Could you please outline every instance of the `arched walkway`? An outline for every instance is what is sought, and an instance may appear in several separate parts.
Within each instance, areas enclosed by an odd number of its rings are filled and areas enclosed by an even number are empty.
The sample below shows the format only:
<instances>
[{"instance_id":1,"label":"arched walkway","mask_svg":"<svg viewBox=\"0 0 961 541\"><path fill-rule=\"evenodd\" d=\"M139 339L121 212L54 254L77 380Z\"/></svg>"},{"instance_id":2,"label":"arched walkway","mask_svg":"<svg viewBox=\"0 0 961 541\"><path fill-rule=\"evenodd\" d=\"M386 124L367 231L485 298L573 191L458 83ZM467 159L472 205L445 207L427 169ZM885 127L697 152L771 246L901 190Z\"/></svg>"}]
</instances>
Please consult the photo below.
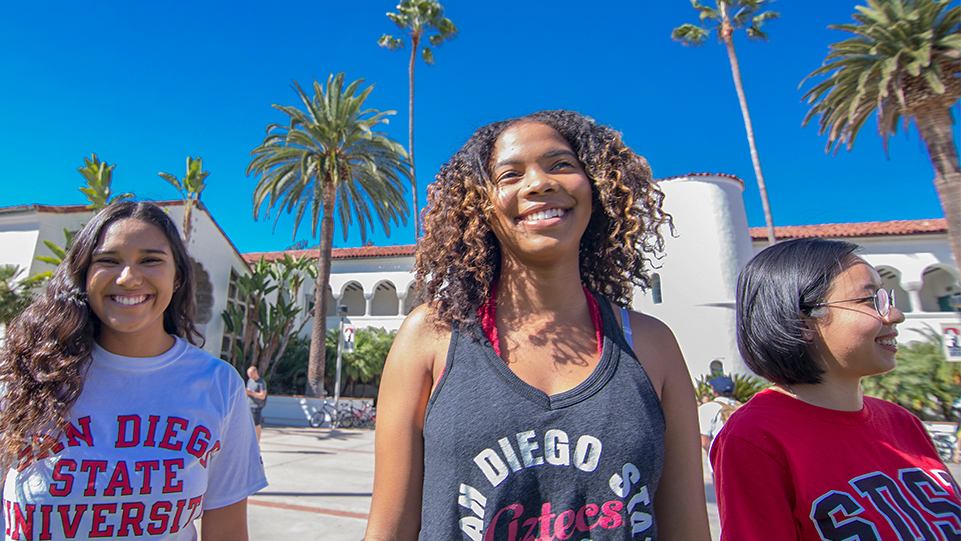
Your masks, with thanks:
<instances>
[{"instance_id":1,"label":"arched walkway","mask_svg":"<svg viewBox=\"0 0 961 541\"><path fill-rule=\"evenodd\" d=\"M362 285L353 281L345 285L338 305L347 306L349 316L366 316L366 302ZM332 314L327 314L330 317L336 316L336 311Z\"/></svg>"},{"instance_id":2,"label":"arched walkway","mask_svg":"<svg viewBox=\"0 0 961 541\"><path fill-rule=\"evenodd\" d=\"M910 311L912 307L908 293L903 288L900 283L901 279L901 275L898 270L888 266L878 266L876 268L882 280L882 289L890 290L894 289L895 299L895 304L904 312Z\"/></svg>"},{"instance_id":3,"label":"arched walkway","mask_svg":"<svg viewBox=\"0 0 961 541\"><path fill-rule=\"evenodd\" d=\"M951 269L943 265L932 265L923 271L923 284L919 292L922 310L926 312L949 312L953 311L949 304L949 300L952 295L959 293L958 279Z\"/></svg>"},{"instance_id":4,"label":"arched walkway","mask_svg":"<svg viewBox=\"0 0 961 541\"><path fill-rule=\"evenodd\" d=\"M397 316L399 308L397 290L393 283L389 281L383 281L377 284L372 297L370 305L371 309L369 315L374 316Z\"/></svg>"}]
</instances>

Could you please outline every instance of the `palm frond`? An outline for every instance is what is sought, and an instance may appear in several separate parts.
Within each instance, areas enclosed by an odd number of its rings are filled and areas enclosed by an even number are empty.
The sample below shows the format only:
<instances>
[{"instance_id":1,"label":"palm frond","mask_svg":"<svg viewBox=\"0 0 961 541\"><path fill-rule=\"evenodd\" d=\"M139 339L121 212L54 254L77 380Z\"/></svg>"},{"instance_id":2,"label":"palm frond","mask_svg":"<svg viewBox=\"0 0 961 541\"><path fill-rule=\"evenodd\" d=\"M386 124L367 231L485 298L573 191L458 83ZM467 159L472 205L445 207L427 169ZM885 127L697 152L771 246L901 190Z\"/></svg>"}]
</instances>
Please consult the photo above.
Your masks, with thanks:
<instances>
[{"instance_id":1,"label":"palm frond","mask_svg":"<svg viewBox=\"0 0 961 541\"><path fill-rule=\"evenodd\" d=\"M886 150L888 137L896 133L899 120L907 121L913 115L912 111L934 100L957 100L957 96L946 96L949 81L961 71L952 61L960 57L961 39L958 35L961 9L949 8L948 0L870 0L867 6L858 6L854 24L832 25L828 28L850 33L854 37L832 45L824 63L802 80L801 87L808 79L827 76L802 96L812 106L802 122L802 127L815 117L819 117L819 134L828 134L827 152L836 151L843 145L850 151L860 129L871 114L877 116L877 128Z\"/></svg>"},{"instance_id":2,"label":"palm frond","mask_svg":"<svg viewBox=\"0 0 961 541\"><path fill-rule=\"evenodd\" d=\"M706 29L692 24L685 24L674 29L671 35L672 39L685 45L690 46L697 46L702 45L710 33L710 29Z\"/></svg>"},{"instance_id":3,"label":"palm frond","mask_svg":"<svg viewBox=\"0 0 961 541\"><path fill-rule=\"evenodd\" d=\"M274 227L283 213L294 215L294 239L304 217L309 214L311 234L316 237L323 211L323 185L328 182L335 186L344 236L356 220L364 241L368 230L373 231L373 215L389 233L389 222L406 223L407 206L403 196L410 176L406 153L401 145L374 129L395 112L365 109L364 104L374 87L363 87L363 79L351 82L344 87L344 73L330 74L324 86L314 81L312 97L295 81L291 84L303 107L273 105L291 119L289 125L271 124L263 143L252 151L247 174L260 177L253 194L254 216L258 220L262 209L266 220L273 209L277 210ZM369 207L377 210L372 214Z\"/></svg>"}]
</instances>

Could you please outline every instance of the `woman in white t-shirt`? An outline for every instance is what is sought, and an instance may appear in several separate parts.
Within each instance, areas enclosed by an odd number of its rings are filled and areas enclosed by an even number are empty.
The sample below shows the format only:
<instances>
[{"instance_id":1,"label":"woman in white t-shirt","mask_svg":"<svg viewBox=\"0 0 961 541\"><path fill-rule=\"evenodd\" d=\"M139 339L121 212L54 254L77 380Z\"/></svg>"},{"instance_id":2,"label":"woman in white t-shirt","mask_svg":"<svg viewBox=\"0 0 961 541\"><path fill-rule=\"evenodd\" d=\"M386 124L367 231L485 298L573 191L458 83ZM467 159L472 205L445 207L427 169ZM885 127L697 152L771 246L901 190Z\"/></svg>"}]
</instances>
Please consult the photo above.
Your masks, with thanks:
<instances>
[{"instance_id":1,"label":"woman in white t-shirt","mask_svg":"<svg viewBox=\"0 0 961 541\"><path fill-rule=\"evenodd\" d=\"M191 264L176 227L162 210L150 203L119 202L102 209L79 232L63 263L57 268L44 294L7 327L6 342L0 354L0 378L8 387L0 417L0 462L6 475L2 500L7 539L77 539L151 536L160 539L197 539L194 520L201 516L204 541L247 539L246 497L267 485L241 378L234 368L190 344L203 342L192 321L194 288Z\"/></svg>"}]
</instances>

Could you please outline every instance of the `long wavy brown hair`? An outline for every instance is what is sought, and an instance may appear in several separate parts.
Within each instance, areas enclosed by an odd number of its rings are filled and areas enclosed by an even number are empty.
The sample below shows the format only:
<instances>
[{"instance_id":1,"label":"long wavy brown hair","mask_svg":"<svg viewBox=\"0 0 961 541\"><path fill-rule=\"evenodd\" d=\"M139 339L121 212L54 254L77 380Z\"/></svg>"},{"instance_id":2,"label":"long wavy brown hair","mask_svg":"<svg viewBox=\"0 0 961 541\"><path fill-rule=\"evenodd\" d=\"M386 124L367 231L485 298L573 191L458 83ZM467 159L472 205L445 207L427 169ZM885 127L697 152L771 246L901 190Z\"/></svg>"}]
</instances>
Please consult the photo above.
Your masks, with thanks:
<instances>
[{"instance_id":1,"label":"long wavy brown hair","mask_svg":"<svg viewBox=\"0 0 961 541\"><path fill-rule=\"evenodd\" d=\"M0 466L5 470L17 462L23 462L51 451L67 425L71 408L81 394L92 348L101 324L87 302L86 281L93 251L100 242L107 227L116 221L129 218L140 220L158 227L168 240L180 281L164 314L164 331L198 345L204 339L194 326L194 288L192 267L177 228L164 211L151 203L123 201L109 205L96 214L78 233L64 260L56 269L43 295L7 326L5 343L0 351L0 381L7 387L0 411Z\"/></svg>"},{"instance_id":2,"label":"long wavy brown hair","mask_svg":"<svg viewBox=\"0 0 961 541\"><path fill-rule=\"evenodd\" d=\"M659 229L664 225L671 226L671 217L662 210L663 194L653 181L648 163L622 142L620 133L579 113L568 111L542 111L522 117L493 123L478 129L440 171L428 189L428 204L423 217L424 233L417 250L415 268L419 301L428 303L438 324L466 323L476 319L478 307L489 297L491 285L500 274L501 256L499 243L490 226L493 209L491 194L494 183L491 179L492 153L496 141L505 130L518 123L535 122L550 126L562 135L573 149L591 182L593 210L588 226L581 239L579 253L581 279L585 286L626 307L631 301L634 285L647 289L651 285L647 267L664 245Z\"/></svg>"}]
</instances>

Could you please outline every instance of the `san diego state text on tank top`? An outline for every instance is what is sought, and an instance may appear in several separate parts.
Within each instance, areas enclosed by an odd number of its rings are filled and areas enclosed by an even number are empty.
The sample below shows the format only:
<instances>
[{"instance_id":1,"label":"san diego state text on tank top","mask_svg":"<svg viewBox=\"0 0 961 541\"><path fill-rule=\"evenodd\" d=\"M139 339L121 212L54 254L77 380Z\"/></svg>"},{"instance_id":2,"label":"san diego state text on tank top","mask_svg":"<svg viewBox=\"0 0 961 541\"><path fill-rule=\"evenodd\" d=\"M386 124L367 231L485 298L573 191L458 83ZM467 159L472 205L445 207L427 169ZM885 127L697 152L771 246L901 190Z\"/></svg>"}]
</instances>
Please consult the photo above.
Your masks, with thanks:
<instances>
[{"instance_id":1,"label":"san diego state text on tank top","mask_svg":"<svg viewBox=\"0 0 961 541\"><path fill-rule=\"evenodd\" d=\"M569 391L550 396L520 380L494 351L478 325L452 333L445 373L428 403L425 421L425 476L420 540L522 541L527 540L656 540L652 499L663 467L665 421L655 390L617 326L608 301L599 298L605 338L599 363L587 379Z\"/></svg>"}]
</instances>

